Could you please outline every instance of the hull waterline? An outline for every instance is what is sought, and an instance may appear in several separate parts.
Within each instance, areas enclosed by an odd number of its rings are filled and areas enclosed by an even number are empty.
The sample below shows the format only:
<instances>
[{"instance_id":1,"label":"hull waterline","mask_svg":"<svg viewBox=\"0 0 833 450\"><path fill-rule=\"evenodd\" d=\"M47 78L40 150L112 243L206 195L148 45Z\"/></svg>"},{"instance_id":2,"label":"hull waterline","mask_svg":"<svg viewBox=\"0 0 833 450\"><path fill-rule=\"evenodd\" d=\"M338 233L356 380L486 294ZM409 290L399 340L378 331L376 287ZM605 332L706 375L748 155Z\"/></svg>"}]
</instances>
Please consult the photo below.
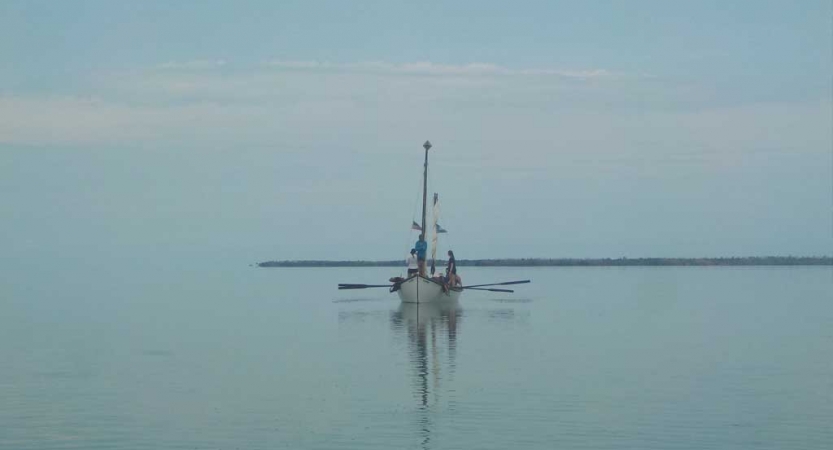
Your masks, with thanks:
<instances>
[{"instance_id":1,"label":"hull waterline","mask_svg":"<svg viewBox=\"0 0 833 450\"><path fill-rule=\"evenodd\" d=\"M457 288L450 288L446 293L440 283L422 277L412 277L400 284L397 293L400 299L404 303L426 303L456 301L459 297L462 291Z\"/></svg>"}]
</instances>

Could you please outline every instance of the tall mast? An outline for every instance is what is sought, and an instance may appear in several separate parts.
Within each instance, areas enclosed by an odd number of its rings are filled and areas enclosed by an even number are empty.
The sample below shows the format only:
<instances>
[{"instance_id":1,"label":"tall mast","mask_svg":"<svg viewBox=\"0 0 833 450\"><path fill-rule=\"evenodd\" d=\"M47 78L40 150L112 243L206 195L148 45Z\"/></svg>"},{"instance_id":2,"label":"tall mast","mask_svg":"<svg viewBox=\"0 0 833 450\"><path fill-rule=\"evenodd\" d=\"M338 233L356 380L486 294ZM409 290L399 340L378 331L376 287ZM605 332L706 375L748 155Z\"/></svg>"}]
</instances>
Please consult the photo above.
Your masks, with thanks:
<instances>
[{"instance_id":1,"label":"tall mast","mask_svg":"<svg viewBox=\"0 0 833 450\"><path fill-rule=\"evenodd\" d=\"M428 157L428 151L432 146L430 142L426 141L423 146L425 150L424 171L423 195L422 216L422 220L421 224L423 239L427 239L426 231L426 216L427 194L427 179Z\"/></svg>"}]
</instances>

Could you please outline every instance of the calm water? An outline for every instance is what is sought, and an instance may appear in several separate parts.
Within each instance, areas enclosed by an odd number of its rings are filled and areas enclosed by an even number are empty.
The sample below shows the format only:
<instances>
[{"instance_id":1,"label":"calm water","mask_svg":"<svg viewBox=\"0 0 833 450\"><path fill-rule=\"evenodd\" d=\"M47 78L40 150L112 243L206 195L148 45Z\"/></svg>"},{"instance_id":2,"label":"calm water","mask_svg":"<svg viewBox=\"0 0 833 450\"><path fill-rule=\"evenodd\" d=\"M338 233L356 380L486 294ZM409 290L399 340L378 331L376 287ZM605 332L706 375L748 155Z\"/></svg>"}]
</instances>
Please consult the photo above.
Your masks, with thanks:
<instances>
[{"instance_id":1,"label":"calm water","mask_svg":"<svg viewBox=\"0 0 833 450\"><path fill-rule=\"evenodd\" d=\"M393 274L390 269L263 269L239 266L85 264L49 268L3 280L0 289L0 449L100 448L163 449L379 448L750 449L831 449L833 438L833 270L826 268L605 268L467 269L461 273L468 283L531 277L533 284L517 287L515 294L467 292L456 305L440 308L406 307L384 290L336 291L337 282L377 282Z\"/></svg>"}]
</instances>

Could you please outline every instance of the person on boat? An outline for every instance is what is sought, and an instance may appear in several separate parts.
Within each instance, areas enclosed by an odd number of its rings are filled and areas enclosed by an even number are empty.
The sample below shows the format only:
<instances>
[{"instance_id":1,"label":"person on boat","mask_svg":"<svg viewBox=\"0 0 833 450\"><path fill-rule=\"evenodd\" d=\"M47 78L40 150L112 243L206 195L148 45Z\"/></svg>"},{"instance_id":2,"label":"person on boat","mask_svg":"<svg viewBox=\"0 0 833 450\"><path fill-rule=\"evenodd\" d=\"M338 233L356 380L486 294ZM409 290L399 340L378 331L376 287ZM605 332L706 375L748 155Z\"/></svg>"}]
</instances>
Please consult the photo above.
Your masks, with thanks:
<instances>
[{"instance_id":1,"label":"person on boat","mask_svg":"<svg viewBox=\"0 0 833 450\"><path fill-rule=\"evenodd\" d=\"M416 251L418 263L418 271L421 277L425 275L425 266L427 247L427 243L424 239L424 235L420 234L414 248Z\"/></svg>"},{"instance_id":2,"label":"person on boat","mask_svg":"<svg viewBox=\"0 0 833 450\"><path fill-rule=\"evenodd\" d=\"M416 275L418 271L418 261L416 255L416 249L411 249L409 255L406 260L407 268L407 274L408 278Z\"/></svg>"},{"instance_id":3,"label":"person on boat","mask_svg":"<svg viewBox=\"0 0 833 450\"><path fill-rule=\"evenodd\" d=\"M456 260L453 251L449 249L448 253L448 261L447 265L446 272L447 283L452 287L457 285L457 273Z\"/></svg>"}]
</instances>

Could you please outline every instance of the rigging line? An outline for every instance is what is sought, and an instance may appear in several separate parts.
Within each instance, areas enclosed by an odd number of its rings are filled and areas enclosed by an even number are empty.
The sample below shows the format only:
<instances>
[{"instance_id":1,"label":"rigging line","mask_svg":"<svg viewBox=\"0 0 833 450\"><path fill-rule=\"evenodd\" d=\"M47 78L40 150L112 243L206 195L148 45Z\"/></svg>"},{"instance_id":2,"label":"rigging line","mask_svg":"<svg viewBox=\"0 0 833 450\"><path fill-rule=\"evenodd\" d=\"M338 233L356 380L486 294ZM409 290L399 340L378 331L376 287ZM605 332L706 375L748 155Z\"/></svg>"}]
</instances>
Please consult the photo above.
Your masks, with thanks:
<instances>
[{"instance_id":1,"label":"rigging line","mask_svg":"<svg viewBox=\"0 0 833 450\"><path fill-rule=\"evenodd\" d=\"M453 242L452 231L447 231L445 234L445 239L449 250L454 250ZM448 222L453 224L454 222L447 212L446 212L444 216L443 217L448 220ZM450 229L446 228L446 231ZM449 226L448 223L445 225ZM453 216L453 212L451 215Z\"/></svg>"},{"instance_id":2,"label":"rigging line","mask_svg":"<svg viewBox=\"0 0 833 450\"><path fill-rule=\"evenodd\" d=\"M415 193L412 209L412 221L415 222L417 206L418 206L418 202L422 192L422 178L421 173L419 177L418 188ZM411 226L408 224L408 229L406 233L406 242L404 248L409 250L412 246Z\"/></svg>"},{"instance_id":3,"label":"rigging line","mask_svg":"<svg viewBox=\"0 0 833 450\"><path fill-rule=\"evenodd\" d=\"M446 248L446 252L450 250L454 250L453 240L452 235L452 231L448 231L448 228L446 228L447 232L443 234L443 239L445 240ZM442 254L440 259L443 259L447 264L448 257L447 252L446 254ZM445 213L443 221L450 218ZM441 214L443 214L442 207L442 203L440 206ZM449 227L448 223L446 223L446 227ZM453 223L453 221L450 222Z\"/></svg>"},{"instance_id":4,"label":"rigging line","mask_svg":"<svg viewBox=\"0 0 833 450\"><path fill-rule=\"evenodd\" d=\"M435 180L440 178L435 176L436 168L436 164L435 162L434 169L428 171L428 186L430 186L429 195L431 204L430 208L431 216L431 224L426 223L426 228L430 227L431 235L429 238L428 232L424 230L426 241L432 242L432 253L436 253L439 249L434 249L433 238L436 233L434 226L436 219L434 216L433 195L431 194L438 194L443 191L437 188L440 183L436 183ZM439 237L437 238L437 247L439 247ZM441 211L437 212L441 214Z\"/></svg>"},{"instance_id":5,"label":"rigging line","mask_svg":"<svg viewBox=\"0 0 833 450\"><path fill-rule=\"evenodd\" d=\"M421 174L418 178L417 187L414 198L412 210L412 219L415 223L416 216L419 205L419 201L421 197L422 193L422 182L423 182Z\"/></svg>"}]
</instances>

